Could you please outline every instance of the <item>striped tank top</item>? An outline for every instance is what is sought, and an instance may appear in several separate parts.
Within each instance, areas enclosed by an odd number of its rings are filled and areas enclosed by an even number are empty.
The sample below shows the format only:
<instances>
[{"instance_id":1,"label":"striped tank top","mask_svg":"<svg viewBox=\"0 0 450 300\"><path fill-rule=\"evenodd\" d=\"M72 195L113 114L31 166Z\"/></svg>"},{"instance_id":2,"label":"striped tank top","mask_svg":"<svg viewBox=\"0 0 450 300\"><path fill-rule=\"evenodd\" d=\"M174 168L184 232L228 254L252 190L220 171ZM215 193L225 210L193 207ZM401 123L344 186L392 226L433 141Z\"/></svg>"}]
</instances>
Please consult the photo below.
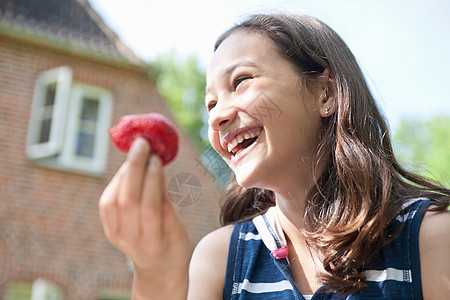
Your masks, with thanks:
<instances>
[{"instance_id":1,"label":"striped tank top","mask_svg":"<svg viewBox=\"0 0 450 300\"><path fill-rule=\"evenodd\" d=\"M404 226L397 238L392 242L383 248L379 255L363 273L366 278L367 287L359 293L346 296L321 292L321 287L312 296L302 295L296 286L287 259L287 252L286 241L278 220L275 207L270 208L265 214L256 217L250 221L235 224L231 237L228 255L223 299L310 299L314 300L337 299L359 300L394 299L422 299L420 272L418 238L420 225L425 212L428 207L432 202L422 198L416 198L405 203L402 211L393 222L390 227L393 232L399 226L403 224Z\"/></svg>"}]
</instances>

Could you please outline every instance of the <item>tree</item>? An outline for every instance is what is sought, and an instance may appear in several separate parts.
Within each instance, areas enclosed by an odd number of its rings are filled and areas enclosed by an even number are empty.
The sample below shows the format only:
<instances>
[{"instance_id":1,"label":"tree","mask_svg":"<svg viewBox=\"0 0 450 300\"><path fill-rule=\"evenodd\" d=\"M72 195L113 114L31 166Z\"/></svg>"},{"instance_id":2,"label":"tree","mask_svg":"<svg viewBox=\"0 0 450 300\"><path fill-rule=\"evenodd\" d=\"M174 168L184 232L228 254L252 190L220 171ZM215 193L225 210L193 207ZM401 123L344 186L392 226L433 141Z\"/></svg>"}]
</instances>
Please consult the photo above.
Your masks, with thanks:
<instances>
[{"instance_id":1,"label":"tree","mask_svg":"<svg viewBox=\"0 0 450 300\"><path fill-rule=\"evenodd\" d=\"M204 99L206 83L206 72L195 55L191 55L183 58L177 53L175 48L166 53L158 55L156 59L151 65L150 76L155 80L156 86L159 92L166 101L174 114L177 120L187 131L193 140L197 148L201 149L207 145L206 122L207 117L204 103Z\"/></svg>"},{"instance_id":2,"label":"tree","mask_svg":"<svg viewBox=\"0 0 450 300\"><path fill-rule=\"evenodd\" d=\"M450 116L438 116L426 121L421 121L409 119L403 119L400 124L394 135L394 149L399 158L400 162L407 168L420 174L439 181L446 186L450 186Z\"/></svg>"}]
</instances>

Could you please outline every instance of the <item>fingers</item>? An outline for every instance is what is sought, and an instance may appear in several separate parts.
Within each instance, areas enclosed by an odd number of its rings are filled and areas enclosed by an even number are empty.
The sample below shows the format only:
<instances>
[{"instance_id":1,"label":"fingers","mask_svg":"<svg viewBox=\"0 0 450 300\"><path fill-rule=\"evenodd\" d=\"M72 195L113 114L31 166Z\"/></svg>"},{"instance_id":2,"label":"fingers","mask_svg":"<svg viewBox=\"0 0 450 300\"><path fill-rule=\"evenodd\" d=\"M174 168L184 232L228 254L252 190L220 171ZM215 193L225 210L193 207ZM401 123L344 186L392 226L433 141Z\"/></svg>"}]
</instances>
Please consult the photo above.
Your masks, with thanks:
<instances>
[{"instance_id":1,"label":"fingers","mask_svg":"<svg viewBox=\"0 0 450 300\"><path fill-rule=\"evenodd\" d=\"M173 234L181 231L177 228L181 226L171 204L168 200L166 183L161 159L156 155L150 155L150 146L148 142L141 139L134 142L125 162L105 189L100 200L100 213L106 237L109 241L127 254L132 256L140 252L140 247L147 247L157 240L161 240L168 237L166 230Z\"/></svg>"},{"instance_id":2,"label":"fingers","mask_svg":"<svg viewBox=\"0 0 450 300\"><path fill-rule=\"evenodd\" d=\"M167 265L162 261L170 261L171 266L184 267L190 256L191 250L188 234L176 214L167 194L167 185L161 160L157 155L150 155L150 146L147 141L136 140L131 149L125 162L105 189L100 199L99 208L105 234L108 240L132 260L137 270L151 270L153 278L159 278L162 272L167 272Z\"/></svg>"},{"instance_id":3,"label":"fingers","mask_svg":"<svg viewBox=\"0 0 450 300\"><path fill-rule=\"evenodd\" d=\"M141 216L140 221L141 219L140 230L142 234L146 229L149 236L154 238L159 237L162 233L162 203L164 200L165 182L163 174L161 159L156 155L152 155L147 168L143 184L142 195L142 200L140 212Z\"/></svg>"},{"instance_id":4,"label":"fingers","mask_svg":"<svg viewBox=\"0 0 450 300\"><path fill-rule=\"evenodd\" d=\"M108 185L103 192L100 198L99 203L99 211L105 234L106 237L110 240L116 235L119 229L119 218L118 213L117 197L122 176L124 172L126 163L122 165L116 173Z\"/></svg>"},{"instance_id":5,"label":"fingers","mask_svg":"<svg viewBox=\"0 0 450 300\"><path fill-rule=\"evenodd\" d=\"M128 154L127 158L125 171L121 177L121 182L119 186L117 204L120 211L118 215L120 227L120 235L132 239L138 236L139 232L139 209L143 179L148 162L150 150L150 146L148 142L142 138L138 138L133 144Z\"/></svg>"}]
</instances>

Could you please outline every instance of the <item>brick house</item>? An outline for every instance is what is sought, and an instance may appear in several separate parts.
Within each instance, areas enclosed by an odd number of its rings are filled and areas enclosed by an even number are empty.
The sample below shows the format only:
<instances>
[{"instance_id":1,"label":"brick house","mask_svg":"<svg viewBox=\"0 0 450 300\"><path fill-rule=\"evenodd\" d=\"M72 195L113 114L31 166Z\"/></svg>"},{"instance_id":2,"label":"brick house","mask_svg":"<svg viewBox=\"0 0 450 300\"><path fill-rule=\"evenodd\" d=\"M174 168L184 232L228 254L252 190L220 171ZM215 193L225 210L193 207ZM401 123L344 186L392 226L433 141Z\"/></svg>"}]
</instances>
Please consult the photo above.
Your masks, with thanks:
<instances>
[{"instance_id":1,"label":"brick house","mask_svg":"<svg viewBox=\"0 0 450 300\"><path fill-rule=\"evenodd\" d=\"M159 112L174 119L148 76L148 65L134 55L91 7L87 0L2 0L0 4L0 277L0 299L30 299L34 283L33 293L54 293L45 299L77 300L82 299L127 299L132 278L132 270L127 258L105 240L98 213L98 197L126 156L113 147L106 130L123 115L132 113ZM221 190L212 177L199 162L199 155L185 132L180 128L180 151L176 160L166 168L166 176L174 201L181 201L175 207L188 229L194 244L207 233L218 227L218 209ZM196 179L189 185L177 186L175 179L186 181Z\"/></svg>"}]
</instances>

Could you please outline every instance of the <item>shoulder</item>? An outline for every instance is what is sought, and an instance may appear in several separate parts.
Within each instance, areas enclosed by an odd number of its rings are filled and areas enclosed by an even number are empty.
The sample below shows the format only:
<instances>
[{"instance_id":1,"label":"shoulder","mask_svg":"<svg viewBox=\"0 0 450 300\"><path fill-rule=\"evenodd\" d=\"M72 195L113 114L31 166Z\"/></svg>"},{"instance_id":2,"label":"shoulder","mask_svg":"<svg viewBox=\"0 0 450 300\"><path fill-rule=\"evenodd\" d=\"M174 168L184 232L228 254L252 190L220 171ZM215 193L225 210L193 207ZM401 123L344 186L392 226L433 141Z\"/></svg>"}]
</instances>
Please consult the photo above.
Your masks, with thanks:
<instances>
[{"instance_id":1,"label":"shoulder","mask_svg":"<svg viewBox=\"0 0 450 300\"><path fill-rule=\"evenodd\" d=\"M199 242L194 251L191 261L189 271L189 299L222 299L225 276L230 239L233 229L233 225L227 225L212 232L207 235Z\"/></svg>"},{"instance_id":2,"label":"shoulder","mask_svg":"<svg viewBox=\"0 0 450 300\"><path fill-rule=\"evenodd\" d=\"M447 299L450 289L450 211L438 212L428 210L425 214L420 227L419 236L419 249L421 276L423 296L425 300L430 299Z\"/></svg>"}]
</instances>

